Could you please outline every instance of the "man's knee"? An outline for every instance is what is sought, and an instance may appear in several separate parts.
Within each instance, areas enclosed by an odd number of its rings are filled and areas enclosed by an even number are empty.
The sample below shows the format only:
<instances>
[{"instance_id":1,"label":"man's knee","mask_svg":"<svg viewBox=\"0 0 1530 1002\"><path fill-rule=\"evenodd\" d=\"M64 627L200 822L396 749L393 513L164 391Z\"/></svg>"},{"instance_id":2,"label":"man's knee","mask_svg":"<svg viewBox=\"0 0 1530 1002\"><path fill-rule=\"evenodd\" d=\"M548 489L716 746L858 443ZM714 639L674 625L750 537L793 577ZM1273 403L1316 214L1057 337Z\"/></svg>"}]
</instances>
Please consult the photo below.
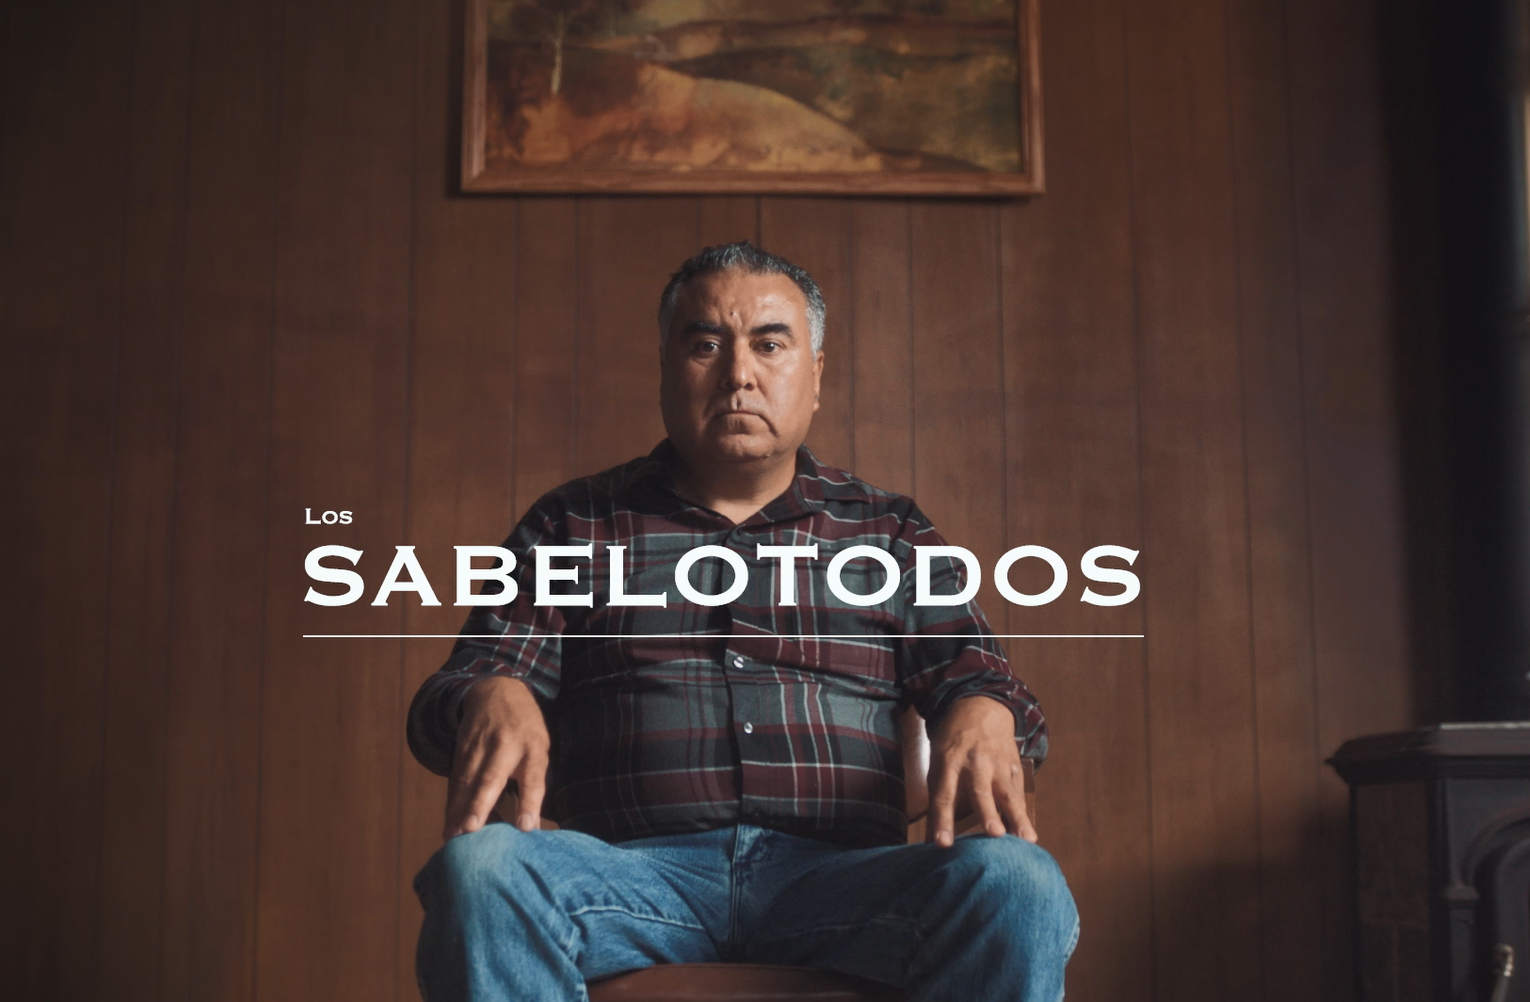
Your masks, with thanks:
<instances>
[{"instance_id":1,"label":"man's knee","mask_svg":"<svg viewBox=\"0 0 1530 1002\"><path fill-rule=\"evenodd\" d=\"M950 865L958 882L966 888L970 901L990 917L1006 916L1036 932L1049 929L1052 934L1041 938L1065 944L1065 950L1071 953L1078 931L1078 913L1064 875L1053 856L1041 846L1016 836L972 835L957 839L948 851L953 854Z\"/></svg>"},{"instance_id":2,"label":"man's knee","mask_svg":"<svg viewBox=\"0 0 1530 1002\"><path fill-rule=\"evenodd\" d=\"M484 895L498 895L525 870L529 834L506 824L489 824L475 832L454 836L441 846L415 878L414 889L428 910L434 902L459 905Z\"/></svg>"}]
</instances>

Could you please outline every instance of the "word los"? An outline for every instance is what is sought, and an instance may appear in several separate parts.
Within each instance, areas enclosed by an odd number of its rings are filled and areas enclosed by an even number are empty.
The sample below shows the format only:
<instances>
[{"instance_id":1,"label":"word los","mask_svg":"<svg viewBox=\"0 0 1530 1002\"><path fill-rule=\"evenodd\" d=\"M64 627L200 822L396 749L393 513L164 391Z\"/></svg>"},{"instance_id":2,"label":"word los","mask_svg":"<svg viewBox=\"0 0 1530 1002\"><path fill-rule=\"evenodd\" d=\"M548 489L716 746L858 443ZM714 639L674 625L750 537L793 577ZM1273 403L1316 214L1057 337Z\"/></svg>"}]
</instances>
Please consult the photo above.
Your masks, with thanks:
<instances>
[{"instance_id":1,"label":"word los","mask_svg":"<svg viewBox=\"0 0 1530 1002\"><path fill-rule=\"evenodd\" d=\"M351 510L337 512L332 510L325 510L318 519L314 518L311 508L305 508L305 524L312 525L318 525L351 524L353 520Z\"/></svg>"},{"instance_id":2,"label":"word los","mask_svg":"<svg viewBox=\"0 0 1530 1002\"><path fill-rule=\"evenodd\" d=\"M838 551L826 566L826 581L829 591L844 604L863 607L886 603L901 586L901 568L886 549L857 544ZM674 584L685 600L703 606L721 606L739 599L748 585L748 567L742 555L726 547L706 544L689 550L674 564ZM994 565L995 586L1007 601L1020 606L1044 606L1063 594L1068 582L1068 566L1053 549L1027 544L1007 551ZM916 606L960 605L973 599L981 585L982 569L975 555L959 546L915 546ZM519 585L510 575L516 565L515 553L499 546L456 546L456 606L501 606L517 599ZM551 583L579 581L579 567L552 567L556 558L594 559L594 545L535 545L535 606L594 606L594 593L551 593ZM304 601L323 606L345 606L357 601L366 586L359 572L322 563L326 558L339 558L357 566L364 551L339 545L324 545L309 551L304 565L313 581L345 585L343 594L324 594L310 586ZM1092 582L1121 585L1122 591L1105 596L1086 588L1080 601L1099 606L1125 606L1141 593L1138 576L1122 568L1100 566L1099 559L1109 557L1133 564L1140 551L1103 544L1087 551L1080 562L1083 575ZM370 605L385 606L394 592L414 592L423 606L441 605L414 553L414 546L398 545L392 564ZM758 545L757 558L780 560L779 605L796 606L796 560L817 560L818 546ZM610 606L667 606L670 594L627 594L624 545L608 545ZM1049 587L1037 594L1019 593L1008 580L1012 566L1024 558L1038 558L1049 565L1054 577ZM886 572L884 584L871 594L858 594L843 586L844 566L858 558L878 561ZM718 595L701 592L690 582L690 571L698 560L720 559L732 567L733 583ZM932 594L931 560L940 556L965 564L967 581L961 592ZM476 582L497 582L499 591L474 595L471 586ZM474 557L499 559L498 567L472 567Z\"/></svg>"}]
</instances>

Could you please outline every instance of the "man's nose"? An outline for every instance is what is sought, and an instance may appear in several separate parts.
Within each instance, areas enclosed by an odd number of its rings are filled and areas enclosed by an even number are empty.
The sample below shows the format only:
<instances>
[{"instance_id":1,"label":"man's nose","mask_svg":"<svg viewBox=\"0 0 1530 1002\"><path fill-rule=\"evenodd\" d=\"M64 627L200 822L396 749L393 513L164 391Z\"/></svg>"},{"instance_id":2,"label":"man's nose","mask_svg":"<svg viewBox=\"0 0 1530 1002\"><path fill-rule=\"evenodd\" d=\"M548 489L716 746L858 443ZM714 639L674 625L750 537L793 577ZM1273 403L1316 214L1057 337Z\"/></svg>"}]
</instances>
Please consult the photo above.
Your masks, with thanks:
<instances>
[{"instance_id":1,"label":"man's nose","mask_svg":"<svg viewBox=\"0 0 1530 1002\"><path fill-rule=\"evenodd\" d=\"M724 365L724 381L728 389L745 389L753 387L755 376L751 352L733 347L726 350Z\"/></svg>"}]
</instances>

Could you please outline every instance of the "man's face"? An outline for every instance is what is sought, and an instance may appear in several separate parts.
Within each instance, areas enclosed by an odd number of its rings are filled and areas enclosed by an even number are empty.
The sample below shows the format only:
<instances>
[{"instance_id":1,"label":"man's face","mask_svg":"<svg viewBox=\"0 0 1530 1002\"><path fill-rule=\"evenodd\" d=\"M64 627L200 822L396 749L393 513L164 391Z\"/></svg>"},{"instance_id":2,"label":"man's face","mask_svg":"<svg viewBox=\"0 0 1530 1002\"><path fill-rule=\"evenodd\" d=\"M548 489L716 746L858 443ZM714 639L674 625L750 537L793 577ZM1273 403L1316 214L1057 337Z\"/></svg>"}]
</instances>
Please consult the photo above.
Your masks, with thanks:
<instances>
[{"instance_id":1,"label":"man's face","mask_svg":"<svg viewBox=\"0 0 1530 1002\"><path fill-rule=\"evenodd\" d=\"M661 364L661 408L668 435L686 462L696 465L749 463L794 453L806 437L817 403L824 353L812 351L806 299L796 284L784 275L750 273L737 269L700 275L688 282L678 298Z\"/></svg>"}]
</instances>

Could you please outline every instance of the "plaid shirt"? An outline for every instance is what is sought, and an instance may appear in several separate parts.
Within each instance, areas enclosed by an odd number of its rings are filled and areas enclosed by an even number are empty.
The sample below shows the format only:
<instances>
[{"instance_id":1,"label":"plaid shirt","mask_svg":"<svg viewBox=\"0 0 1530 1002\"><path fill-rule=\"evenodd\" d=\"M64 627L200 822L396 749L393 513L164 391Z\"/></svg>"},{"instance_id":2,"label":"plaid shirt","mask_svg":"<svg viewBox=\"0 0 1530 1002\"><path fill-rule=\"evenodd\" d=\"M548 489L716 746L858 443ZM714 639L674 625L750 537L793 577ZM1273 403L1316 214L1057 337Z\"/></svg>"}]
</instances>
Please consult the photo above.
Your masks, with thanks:
<instances>
[{"instance_id":1,"label":"plaid shirt","mask_svg":"<svg viewBox=\"0 0 1530 1002\"><path fill-rule=\"evenodd\" d=\"M877 489L843 471L820 465L805 446L799 448L794 486L739 525L674 493L668 472L678 456L667 438L648 455L555 489L538 500L503 545L515 554L518 597L504 606L475 606L445 666L425 681L409 709L408 738L413 754L431 771L448 775L464 696L473 684L493 673L522 679L533 690L547 720L552 746L548 781L550 814L562 825L612 842L747 822L852 846L899 844L907 839L903 764L895 710L911 703L931 723L961 697L979 693L999 700L1014 711L1020 753L1040 761L1046 754L1046 728L1036 699L1012 673L977 604L914 606L914 547L946 544L910 498ZM870 608L847 605L828 592L824 570L836 551L861 543L890 551L902 569L902 583L888 600ZM674 565L689 550L709 543L734 549L750 570L740 598L708 608L677 594ZM553 559L552 566L578 570L579 579L547 586L553 594L594 593L592 606L535 606L535 546L593 544L593 559ZM818 546L817 560L796 560L796 605L781 604L781 559L757 557L757 544ZM665 607L610 605L610 545L622 545L626 595L669 593ZM690 581L703 594L721 594L733 584L733 571L720 559L702 559L690 568ZM886 571L873 559L847 562L841 578L845 590L867 596L883 585ZM967 576L954 560L932 560L932 593L958 593Z\"/></svg>"}]
</instances>

